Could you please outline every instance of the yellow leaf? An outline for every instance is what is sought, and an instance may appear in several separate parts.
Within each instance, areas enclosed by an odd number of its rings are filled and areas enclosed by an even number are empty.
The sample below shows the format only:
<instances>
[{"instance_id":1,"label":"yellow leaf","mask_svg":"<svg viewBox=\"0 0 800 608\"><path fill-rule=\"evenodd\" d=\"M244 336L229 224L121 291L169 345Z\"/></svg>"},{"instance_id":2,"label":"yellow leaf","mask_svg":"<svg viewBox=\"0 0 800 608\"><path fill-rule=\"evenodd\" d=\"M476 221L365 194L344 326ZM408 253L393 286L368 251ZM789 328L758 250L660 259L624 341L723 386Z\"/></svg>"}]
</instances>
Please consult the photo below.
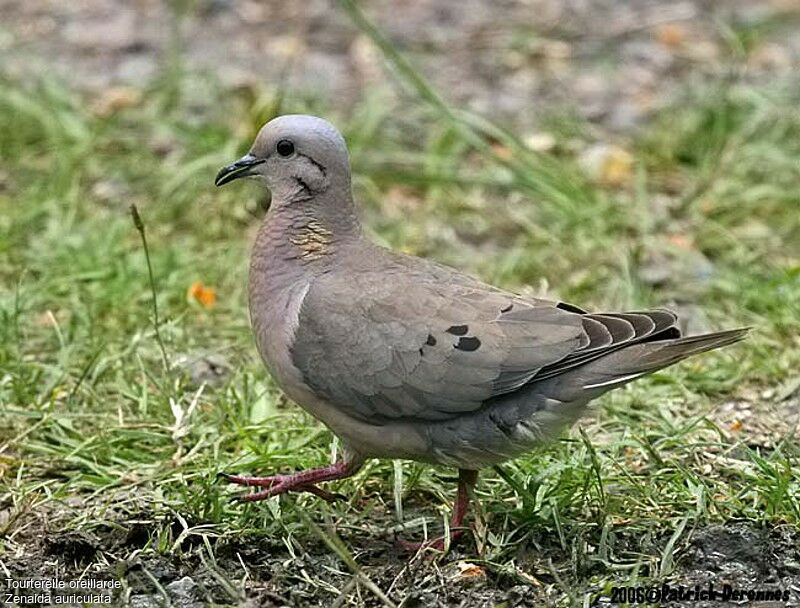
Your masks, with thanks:
<instances>
[{"instance_id":1,"label":"yellow leaf","mask_svg":"<svg viewBox=\"0 0 800 608\"><path fill-rule=\"evenodd\" d=\"M631 154L620 148L612 148L603 163L600 174L601 181L610 186L621 186L629 182L632 178L633 158Z\"/></svg>"},{"instance_id":2,"label":"yellow leaf","mask_svg":"<svg viewBox=\"0 0 800 608\"><path fill-rule=\"evenodd\" d=\"M458 564L460 577L464 578L481 577L485 577L486 575L485 569L479 565L468 562L462 562Z\"/></svg>"}]
</instances>

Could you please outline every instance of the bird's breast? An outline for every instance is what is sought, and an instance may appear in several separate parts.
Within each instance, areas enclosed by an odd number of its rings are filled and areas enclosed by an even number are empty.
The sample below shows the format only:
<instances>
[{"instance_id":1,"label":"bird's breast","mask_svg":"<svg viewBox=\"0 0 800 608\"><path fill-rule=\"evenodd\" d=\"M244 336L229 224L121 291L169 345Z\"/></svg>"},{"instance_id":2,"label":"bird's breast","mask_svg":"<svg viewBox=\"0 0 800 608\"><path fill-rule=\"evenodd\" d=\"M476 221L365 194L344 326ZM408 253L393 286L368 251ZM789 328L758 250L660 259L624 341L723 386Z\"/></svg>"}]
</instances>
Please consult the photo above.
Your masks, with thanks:
<instances>
[{"instance_id":1,"label":"bird's breast","mask_svg":"<svg viewBox=\"0 0 800 608\"><path fill-rule=\"evenodd\" d=\"M281 282L251 267L249 286L249 307L251 326L257 348L263 360L274 378L284 391L291 394L295 386L303 383L302 376L292 362L290 349L298 326L300 309L310 286L309 282L298 277L297 280Z\"/></svg>"}]
</instances>

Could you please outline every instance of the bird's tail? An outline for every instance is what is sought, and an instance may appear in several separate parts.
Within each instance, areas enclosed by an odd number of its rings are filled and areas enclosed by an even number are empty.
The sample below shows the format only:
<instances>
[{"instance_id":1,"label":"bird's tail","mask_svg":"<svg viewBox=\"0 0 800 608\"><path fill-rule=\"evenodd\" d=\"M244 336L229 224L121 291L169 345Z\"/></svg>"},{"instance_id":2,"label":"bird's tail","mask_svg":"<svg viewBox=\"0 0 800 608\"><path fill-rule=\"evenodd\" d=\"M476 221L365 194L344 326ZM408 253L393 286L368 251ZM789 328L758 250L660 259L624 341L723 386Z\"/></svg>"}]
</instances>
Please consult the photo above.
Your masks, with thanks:
<instances>
[{"instance_id":1,"label":"bird's tail","mask_svg":"<svg viewBox=\"0 0 800 608\"><path fill-rule=\"evenodd\" d=\"M575 372L579 377L583 390L597 389L600 393L633 380L671 365L693 355L729 345L741 340L747 335L749 327L673 339L640 343L618 350L578 368Z\"/></svg>"}]
</instances>

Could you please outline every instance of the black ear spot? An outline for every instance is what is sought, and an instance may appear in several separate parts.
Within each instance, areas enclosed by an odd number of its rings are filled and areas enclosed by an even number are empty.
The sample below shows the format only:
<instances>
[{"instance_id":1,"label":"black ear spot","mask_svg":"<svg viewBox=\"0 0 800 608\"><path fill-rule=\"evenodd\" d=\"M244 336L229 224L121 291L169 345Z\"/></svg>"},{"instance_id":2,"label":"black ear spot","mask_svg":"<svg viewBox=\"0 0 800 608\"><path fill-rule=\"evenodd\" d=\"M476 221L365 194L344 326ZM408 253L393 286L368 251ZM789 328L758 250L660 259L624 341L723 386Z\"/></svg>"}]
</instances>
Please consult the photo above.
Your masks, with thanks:
<instances>
[{"instance_id":1,"label":"black ear spot","mask_svg":"<svg viewBox=\"0 0 800 608\"><path fill-rule=\"evenodd\" d=\"M461 337L456 345L454 345L454 348L464 351L474 351L478 349L481 344L480 340L476 337L473 337Z\"/></svg>"},{"instance_id":2,"label":"black ear spot","mask_svg":"<svg viewBox=\"0 0 800 608\"><path fill-rule=\"evenodd\" d=\"M295 176L294 178L299 187L308 195L311 194L311 189L309 186L302 178Z\"/></svg>"},{"instance_id":3,"label":"black ear spot","mask_svg":"<svg viewBox=\"0 0 800 608\"><path fill-rule=\"evenodd\" d=\"M467 325L453 325L448 328L445 332L458 336L465 336L469 329Z\"/></svg>"},{"instance_id":4,"label":"black ear spot","mask_svg":"<svg viewBox=\"0 0 800 608\"><path fill-rule=\"evenodd\" d=\"M426 344L430 346L435 346L437 342L435 337L430 334L429 333L426 342Z\"/></svg>"}]
</instances>

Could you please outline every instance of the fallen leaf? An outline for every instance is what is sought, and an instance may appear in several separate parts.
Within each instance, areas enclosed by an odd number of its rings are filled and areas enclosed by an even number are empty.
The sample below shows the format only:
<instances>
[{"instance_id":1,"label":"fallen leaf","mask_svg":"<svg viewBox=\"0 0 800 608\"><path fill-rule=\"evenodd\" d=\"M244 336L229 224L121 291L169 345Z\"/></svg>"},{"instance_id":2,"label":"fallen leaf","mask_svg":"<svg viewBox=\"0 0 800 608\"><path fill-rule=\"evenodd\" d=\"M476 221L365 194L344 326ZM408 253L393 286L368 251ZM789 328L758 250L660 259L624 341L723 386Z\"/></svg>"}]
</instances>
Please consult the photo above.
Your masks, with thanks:
<instances>
[{"instance_id":1,"label":"fallen leaf","mask_svg":"<svg viewBox=\"0 0 800 608\"><path fill-rule=\"evenodd\" d=\"M214 289L206 286L201 281L195 281L189 288L187 294L187 299L196 301L202 306L207 309L213 307L216 301L216 293Z\"/></svg>"},{"instance_id":2,"label":"fallen leaf","mask_svg":"<svg viewBox=\"0 0 800 608\"><path fill-rule=\"evenodd\" d=\"M484 577L486 576L486 570L481 566L468 562L462 562L458 564L459 570L459 576L463 578Z\"/></svg>"},{"instance_id":3,"label":"fallen leaf","mask_svg":"<svg viewBox=\"0 0 800 608\"><path fill-rule=\"evenodd\" d=\"M92 112L97 116L102 117L106 117L125 109L139 105L142 99L142 94L140 90L129 86L120 86L104 89L94 101L91 106Z\"/></svg>"},{"instance_id":4,"label":"fallen leaf","mask_svg":"<svg viewBox=\"0 0 800 608\"><path fill-rule=\"evenodd\" d=\"M731 431L736 432L740 431L743 427L743 425L742 421L737 419L730 423L729 428Z\"/></svg>"},{"instance_id":5,"label":"fallen leaf","mask_svg":"<svg viewBox=\"0 0 800 608\"><path fill-rule=\"evenodd\" d=\"M691 238L684 235L678 234L673 234L668 237L668 240L671 244L683 249L693 249L693 243Z\"/></svg>"},{"instance_id":6,"label":"fallen leaf","mask_svg":"<svg viewBox=\"0 0 800 608\"><path fill-rule=\"evenodd\" d=\"M684 28L677 24L666 24L657 29L656 36L660 44L669 49L674 50L682 46L686 40L687 36Z\"/></svg>"},{"instance_id":7,"label":"fallen leaf","mask_svg":"<svg viewBox=\"0 0 800 608\"><path fill-rule=\"evenodd\" d=\"M503 145L499 143L494 143L491 147L496 156L503 160L510 160L512 157L512 151L508 147Z\"/></svg>"}]
</instances>

